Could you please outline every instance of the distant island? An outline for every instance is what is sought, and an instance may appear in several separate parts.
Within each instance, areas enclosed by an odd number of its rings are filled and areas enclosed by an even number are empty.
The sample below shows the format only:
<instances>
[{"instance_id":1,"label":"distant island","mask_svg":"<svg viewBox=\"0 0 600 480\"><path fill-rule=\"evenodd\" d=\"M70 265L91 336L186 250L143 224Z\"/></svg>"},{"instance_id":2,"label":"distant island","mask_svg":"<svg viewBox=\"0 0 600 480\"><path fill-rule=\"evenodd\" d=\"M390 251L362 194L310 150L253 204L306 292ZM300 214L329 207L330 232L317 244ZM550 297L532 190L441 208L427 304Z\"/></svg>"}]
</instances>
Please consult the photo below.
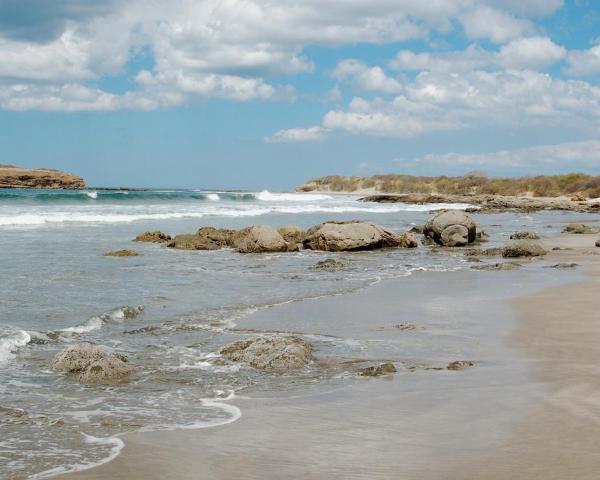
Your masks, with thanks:
<instances>
[{"instance_id":1,"label":"distant island","mask_svg":"<svg viewBox=\"0 0 600 480\"><path fill-rule=\"evenodd\" d=\"M22 168L11 165L0 165L0 188L37 188L60 189L78 189L85 188L85 183L83 178L66 172L62 172L57 170L41 168L37 169Z\"/></svg>"},{"instance_id":2,"label":"distant island","mask_svg":"<svg viewBox=\"0 0 600 480\"><path fill-rule=\"evenodd\" d=\"M432 177L395 174L365 177L349 176L326 176L309 181L295 190L302 192L316 191L339 192L346 192L362 194L432 194L455 195L492 195L546 197L572 197L578 199L600 198L600 176L593 176L579 173L551 176L538 176L514 178L494 178L478 172L459 176L438 176Z\"/></svg>"}]
</instances>

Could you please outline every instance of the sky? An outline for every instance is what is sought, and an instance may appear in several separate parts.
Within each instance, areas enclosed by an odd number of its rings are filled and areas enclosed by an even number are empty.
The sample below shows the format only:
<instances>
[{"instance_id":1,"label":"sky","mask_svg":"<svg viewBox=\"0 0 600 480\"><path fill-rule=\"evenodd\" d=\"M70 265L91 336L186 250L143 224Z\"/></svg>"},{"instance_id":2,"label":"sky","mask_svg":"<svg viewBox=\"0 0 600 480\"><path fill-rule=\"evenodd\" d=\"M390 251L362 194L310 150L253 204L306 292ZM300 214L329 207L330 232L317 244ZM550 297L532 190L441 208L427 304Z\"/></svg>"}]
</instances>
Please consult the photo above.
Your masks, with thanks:
<instances>
[{"instance_id":1,"label":"sky","mask_svg":"<svg viewBox=\"0 0 600 480\"><path fill-rule=\"evenodd\" d=\"M368 175L390 173L425 175L458 175L479 170L496 177L577 172L600 174L600 2L593 0L158 0L0 0L0 164L64 169L82 175L90 186L272 189L287 190L319 175Z\"/></svg>"}]
</instances>

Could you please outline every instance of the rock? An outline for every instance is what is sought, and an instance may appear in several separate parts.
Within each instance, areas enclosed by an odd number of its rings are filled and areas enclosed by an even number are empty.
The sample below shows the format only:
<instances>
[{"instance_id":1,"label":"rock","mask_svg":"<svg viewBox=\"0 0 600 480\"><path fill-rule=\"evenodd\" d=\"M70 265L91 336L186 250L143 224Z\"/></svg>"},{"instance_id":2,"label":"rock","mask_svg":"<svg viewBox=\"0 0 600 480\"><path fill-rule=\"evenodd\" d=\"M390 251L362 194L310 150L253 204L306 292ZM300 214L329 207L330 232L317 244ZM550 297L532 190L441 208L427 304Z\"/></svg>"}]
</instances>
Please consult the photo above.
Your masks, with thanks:
<instances>
[{"instance_id":1,"label":"rock","mask_svg":"<svg viewBox=\"0 0 600 480\"><path fill-rule=\"evenodd\" d=\"M596 241L595 244L596 247L600 247L600 239Z\"/></svg>"},{"instance_id":2,"label":"rock","mask_svg":"<svg viewBox=\"0 0 600 480\"><path fill-rule=\"evenodd\" d=\"M201 227L196 233L197 236L205 239L207 243L211 243L215 244L220 247L233 247L234 241L237 235L238 235L238 231L231 229L220 229L212 227Z\"/></svg>"},{"instance_id":3,"label":"rock","mask_svg":"<svg viewBox=\"0 0 600 480\"><path fill-rule=\"evenodd\" d=\"M506 258L529 257L534 257L546 255L546 251L540 244L530 240L519 240L510 245L504 248L502 252L502 256Z\"/></svg>"},{"instance_id":4,"label":"rock","mask_svg":"<svg viewBox=\"0 0 600 480\"><path fill-rule=\"evenodd\" d=\"M587 201L586 197L579 193L576 193L572 195L570 199L573 202L583 202Z\"/></svg>"},{"instance_id":5,"label":"rock","mask_svg":"<svg viewBox=\"0 0 600 480\"><path fill-rule=\"evenodd\" d=\"M318 262L310 268L316 270L335 271L344 268L348 265L348 261L337 260L332 258L328 258Z\"/></svg>"},{"instance_id":6,"label":"rock","mask_svg":"<svg viewBox=\"0 0 600 480\"><path fill-rule=\"evenodd\" d=\"M281 372L303 368L312 360L312 347L299 337L290 335L271 335L251 338L232 343L222 348L220 353L229 360L246 364L254 368L268 371Z\"/></svg>"},{"instance_id":7,"label":"rock","mask_svg":"<svg viewBox=\"0 0 600 480\"><path fill-rule=\"evenodd\" d=\"M85 188L85 181L80 177L72 174L51 169L34 169L22 168L6 165L0 165L0 188L39 188L62 189L81 189Z\"/></svg>"},{"instance_id":8,"label":"rock","mask_svg":"<svg viewBox=\"0 0 600 480\"><path fill-rule=\"evenodd\" d=\"M447 370L458 371L466 369L466 368L474 366L474 362L470 361L460 360L462 361L454 361L449 363L446 368Z\"/></svg>"},{"instance_id":9,"label":"rock","mask_svg":"<svg viewBox=\"0 0 600 480\"><path fill-rule=\"evenodd\" d=\"M579 234L588 234L597 233L597 230L590 227L584 224L580 223L569 223L563 230L564 233Z\"/></svg>"},{"instance_id":10,"label":"rock","mask_svg":"<svg viewBox=\"0 0 600 480\"><path fill-rule=\"evenodd\" d=\"M121 381L126 379L136 370L126 363L127 358L121 355L111 354L98 347L88 343L82 343L67 347L56 355L51 365L52 368L60 372L76 375L78 380L83 383L101 383L113 381Z\"/></svg>"},{"instance_id":11,"label":"rock","mask_svg":"<svg viewBox=\"0 0 600 480\"><path fill-rule=\"evenodd\" d=\"M295 225L285 225L287 226L279 227L278 231L285 241L291 244L297 244L302 243L306 236L306 231L299 227Z\"/></svg>"},{"instance_id":12,"label":"rock","mask_svg":"<svg viewBox=\"0 0 600 480\"><path fill-rule=\"evenodd\" d=\"M377 366L373 366L364 368L359 371L359 375L364 376L376 376L387 375L392 374L397 372L397 370L393 364L388 362Z\"/></svg>"},{"instance_id":13,"label":"rock","mask_svg":"<svg viewBox=\"0 0 600 480\"><path fill-rule=\"evenodd\" d=\"M419 234L420 235L424 233L424 226L413 226L409 231L409 233Z\"/></svg>"},{"instance_id":14,"label":"rock","mask_svg":"<svg viewBox=\"0 0 600 480\"><path fill-rule=\"evenodd\" d=\"M164 243L169 241L172 239L171 236L160 231L155 231L153 232L145 232L137 236L133 241L139 242L160 243Z\"/></svg>"},{"instance_id":15,"label":"rock","mask_svg":"<svg viewBox=\"0 0 600 480\"><path fill-rule=\"evenodd\" d=\"M297 251L299 247L295 244L290 244L286 242L281 234L277 230L270 226L259 226L251 227L245 235L235 242L238 252L243 253L255 253L276 252Z\"/></svg>"},{"instance_id":16,"label":"rock","mask_svg":"<svg viewBox=\"0 0 600 480\"><path fill-rule=\"evenodd\" d=\"M311 228L307 233L307 237L303 242L303 246L308 249L327 251L358 251L392 247L415 248L418 244L415 236L411 233L399 235L381 227L370 223L358 221L348 221L346 222L327 222Z\"/></svg>"},{"instance_id":17,"label":"rock","mask_svg":"<svg viewBox=\"0 0 600 480\"><path fill-rule=\"evenodd\" d=\"M557 264L545 267L546 268L565 269L570 269L575 268L579 266L579 264L575 263L559 263Z\"/></svg>"},{"instance_id":18,"label":"rock","mask_svg":"<svg viewBox=\"0 0 600 480\"><path fill-rule=\"evenodd\" d=\"M509 262L504 263L486 264L473 266L470 268L474 270L491 271L507 271L517 269L523 266L517 263Z\"/></svg>"},{"instance_id":19,"label":"rock","mask_svg":"<svg viewBox=\"0 0 600 480\"><path fill-rule=\"evenodd\" d=\"M519 231L521 232L516 232L511 235L510 238L512 240L528 239L531 240L538 240L540 239L539 235L535 232L531 231Z\"/></svg>"},{"instance_id":20,"label":"rock","mask_svg":"<svg viewBox=\"0 0 600 480\"><path fill-rule=\"evenodd\" d=\"M426 236L431 238L439 245L450 247L457 247L464 246L475 241L477 236L477 227L474 221L465 212L454 210L441 211L435 215L425 224L424 233Z\"/></svg>"},{"instance_id":21,"label":"rock","mask_svg":"<svg viewBox=\"0 0 600 480\"><path fill-rule=\"evenodd\" d=\"M119 257L135 257L140 256L138 252L134 250L124 249L125 250L120 250L108 252L104 254L104 256Z\"/></svg>"},{"instance_id":22,"label":"rock","mask_svg":"<svg viewBox=\"0 0 600 480\"><path fill-rule=\"evenodd\" d=\"M487 240L488 234L482 229L478 226L476 228L476 241L479 242L487 242Z\"/></svg>"},{"instance_id":23,"label":"rock","mask_svg":"<svg viewBox=\"0 0 600 480\"><path fill-rule=\"evenodd\" d=\"M221 248L219 244L210 240L210 239L196 235L190 234L182 234L176 236L165 245L169 248L184 250L216 250Z\"/></svg>"}]
</instances>

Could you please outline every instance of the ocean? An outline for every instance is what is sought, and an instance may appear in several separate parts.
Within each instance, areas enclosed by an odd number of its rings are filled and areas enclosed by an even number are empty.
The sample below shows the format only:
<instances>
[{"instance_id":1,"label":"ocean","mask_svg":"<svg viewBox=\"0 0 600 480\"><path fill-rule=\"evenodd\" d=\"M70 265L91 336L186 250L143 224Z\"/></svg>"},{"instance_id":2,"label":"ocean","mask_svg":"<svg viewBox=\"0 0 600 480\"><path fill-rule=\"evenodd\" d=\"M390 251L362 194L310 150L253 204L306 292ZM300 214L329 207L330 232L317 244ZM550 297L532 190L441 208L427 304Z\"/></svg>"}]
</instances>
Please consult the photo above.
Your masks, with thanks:
<instances>
[{"instance_id":1,"label":"ocean","mask_svg":"<svg viewBox=\"0 0 600 480\"><path fill-rule=\"evenodd\" d=\"M156 244L131 243L137 234L150 230L161 230L170 234L192 233L202 226L237 228L264 223L276 227L293 224L306 228L327 220L363 219L401 232L424 223L437 208L464 208L469 205L417 205L361 203L356 196L344 195L188 190L88 190L74 191L50 190L0 190L0 429L0 478L40 478L97 465L116 456L124 444L119 436L126 432L208 428L237 420L242 413L233 400L249 390L288 391L321 382L333 384L346 381L345 375L311 367L297 375L270 375L223 361L218 354L220 347L249 333L235 328L238 320L254 312L283 304L353 292L388 279L406 277L426 271L440 273L469 269L472 265L461 253L436 253L427 248L336 254L308 251L243 256L229 249L214 251L175 251ZM128 356L131 363L144 368L132 382L118 385L82 385L48 368L53 355L70 344L87 340ZM489 246L505 244L509 234L517 230L536 230L546 237L558 233L565 223L586 217L571 213L545 212L529 215L509 213L473 216L489 235ZM326 354L349 357L362 346L353 339L333 336L308 339ZM334 272L311 270L316 262L331 257L348 259L348 267ZM104 252L134 247L142 256L130 258L104 257Z\"/></svg>"}]
</instances>

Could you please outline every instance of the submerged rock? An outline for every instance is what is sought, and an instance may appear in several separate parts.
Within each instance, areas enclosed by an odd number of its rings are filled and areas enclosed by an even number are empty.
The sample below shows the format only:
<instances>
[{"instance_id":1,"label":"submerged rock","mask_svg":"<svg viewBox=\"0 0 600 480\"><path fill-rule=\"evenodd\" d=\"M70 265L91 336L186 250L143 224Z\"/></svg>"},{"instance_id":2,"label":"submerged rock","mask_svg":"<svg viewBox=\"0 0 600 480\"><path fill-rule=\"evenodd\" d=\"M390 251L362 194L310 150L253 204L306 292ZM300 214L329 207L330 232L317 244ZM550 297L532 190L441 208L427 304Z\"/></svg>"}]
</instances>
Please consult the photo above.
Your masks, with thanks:
<instances>
[{"instance_id":1,"label":"submerged rock","mask_svg":"<svg viewBox=\"0 0 600 480\"><path fill-rule=\"evenodd\" d=\"M531 240L538 240L540 239L539 235L535 232L531 231L519 231L521 232L516 232L511 235L510 238L512 240L528 239Z\"/></svg>"},{"instance_id":2,"label":"submerged rock","mask_svg":"<svg viewBox=\"0 0 600 480\"><path fill-rule=\"evenodd\" d=\"M345 222L327 222L311 228L307 233L307 237L303 242L303 246L308 249L326 251L356 251L395 247L408 248L414 248L418 246L416 238L413 233L398 234L373 224L360 221L347 221Z\"/></svg>"},{"instance_id":3,"label":"submerged rock","mask_svg":"<svg viewBox=\"0 0 600 480\"><path fill-rule=\"evenodd\" d=\"M530 240L519 240L510 245L504 248L502 253L503 257L507 258L530 257L534 257L546 255L547 251L538 243Z\"/></svg>"},{"instance_id":4,"label":"submerged rock","mask_svg":"<svg viewBox=\"0 0 600 480\"><path fill-rule=\"evenodd\" d=\"M553 265L545 267L545 268L564 269L570 269L575 268L579 266L579 264L575 263L560 263Z\"/></svg>"},{"instance_id":5,"label":"submerged rock","mask_svg":"<svg viewBox=\"0 0 600 480\"><path fill-rule=\"evenodd\" d=\"M331 258L327 258L318 262L310 268L316 270L335 271L344 268L348 266L348 262Z\"/></svg>"},{"instance_id":6,"label":"submerged rock","mask_svg":"<svg viewBox=\"0 0 600 480\"><path fill-rule=\"evenodd\" d=\"M474 366L474 362L470 361L463 360L459 361L454 361L449 363L446 368L448 370L454 371L458 371L466 369L466 368Z\"/></svg>"},{"instance_id":7,"label":"submerged rock","mask_svg":"<svg viewBox=\"0 0 600 480\"><path fill-rule=\"evenodd\" d=\"M307 233L305 230L295 225L285 225L287 226L279 227L278 231L285 241L291 244L298 244L303 242L306 237Z\"/></svg>"},{"instance_id":8,"label":"submerged rock","mask_svg":"<svg viewBox=\"0 0 600 480\"><path fill-rule=\"evenodd\" d=\"M373 366L364 368L359 371L359 375L364 376L376 376L387 375L392 374L398 371L392 363L388 362L377 366Z\"/></svg>"},{"instance_id":9,"label":"submerged rock","mask_svg":"<svg viewBox=\"0 0 600 480\"><path fill-rule=\"evenodd\" d=\"M283 237L277 230L270 226L263 225L250 228L245 235L235 242L236 248L240 253L255 253L278 252L294 251L298 250L297 244L291 244L285 241Z\"/></svg>"},{"instance_id":10,"label":"submerged rock","mask_svg":"<svg viewBox=\"0 0 600 480\"><path fill-rule=\"evenodd\" d=\"M67 347L56 355L51 365L52 368L60 372L75 375L80 382L85 383L100 383L125 380L136 370L126 363L127 357L120 355L109 353L98 347L88 343L82 343Z\"/></svg>"},{"instance_id":11,"label":"submerged rock","mask_svg":"<svg viewBox=\"0 0 600 480\"><path fill-rule=\"evenodd\" d=\"M592 228L582 223L569 223L563 230L564 233L579 234L590 234L597 233L598 229Z\"/></svg>"},{"instance_id":12,"label":"submerged rock","mask_svg":"<svg viewBox=\"0 0 600 480\"><path fill-rule=\"evenodd\" d=\"M474 270L493 271L508 271L520 268L522 265L517 263L509 262L504 263L486 264L473 266L470 268Z\"/></svg>"},{"instance_id":13,"label":"submerged rock","mask_svg":"<svg viewBox=\"0 0 600 480\"><path fill-rule=\"evenodd\" d=\"M176 236L165 245L169 248L184 250L216 250L220 248L220 245L205 237L191 234L182 234Z\"/></svg>"},{"instance_id":14,"label":"submerged rock","mask_svg":"<svg viewBox=\"0 0 600 480\"><path fill-rule=\"evenodd\" d=\"M475 248L469 249L464 252L465 256L472 258L484 257L488 257L501 256L503 252L503 248L494 247L494 248L483 249Z\"/></svg>"},{"instance_id":15,"label":"submerged rock","mask_svg":"<svg viewBox=\"0 0 600 480\"><path fill-rule=\"evenodd\" d=\"M251 338L235 342L222 348L220 352L224 357L232 361L244 363L254 368L268 371L281 372L303 368L312 360L312 346L299 337L290 335L270 335Z\"/></svg>"},{"instance_id":16,"label":"submerged rock","mask_svg":"<svg viewBox=\"0 0 600 480\"><path fill-rule=\"evenodd\" d=\"M160 243L164 243L169 241L172 239L171 236L160 231L149 232L149 231L141 234L136 237L133 241L139 242Z\"/></svg>"},{"instance_id":17,"label":"submerged rock","mask_svg":"<svg viewBox=\"0 0 600 480\"><path fill-rule=\"evenodd\" d=\"M425 224L424 233L426 236L432 239L439 245L450 247L460 247L474 242L477 237L477 228L476 224L466 212L454 210L441 211L435 215Z\"/></svg>"},{"instance_id":18,"label":"submerged rock","mask_svg":"<svg viewBox=\"0 0 600 480\"><path fill-rule=\"evenodd\" d=\"M140 255L137 251L128 249L122 249L124 250L120 250L108 252L104 254L104 256L119 257L136 257Z\"/></svg>"}]
</instances>

